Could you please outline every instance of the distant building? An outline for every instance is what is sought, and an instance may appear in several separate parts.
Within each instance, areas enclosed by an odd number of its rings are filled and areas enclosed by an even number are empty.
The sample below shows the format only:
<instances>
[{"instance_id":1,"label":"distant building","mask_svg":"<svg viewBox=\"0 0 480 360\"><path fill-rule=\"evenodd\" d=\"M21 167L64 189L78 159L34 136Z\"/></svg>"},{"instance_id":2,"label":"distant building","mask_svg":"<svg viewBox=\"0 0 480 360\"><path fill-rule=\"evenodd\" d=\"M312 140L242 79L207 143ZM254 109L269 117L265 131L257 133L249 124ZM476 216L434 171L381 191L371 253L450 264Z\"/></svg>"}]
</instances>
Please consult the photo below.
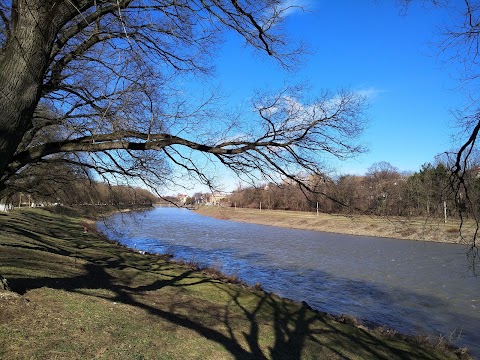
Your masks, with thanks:
<instances>
[{"instance_id":1,"label":"distant building","mask_svg":"<svg viewBox=\"0 0 480 360\"><path fill-rule=\"evenodd\" d=\"M177 196L177 198L181 203L185 203L188 197L188 195L186 194L180 194L180 192Z\"/></svg>"},{"instance_id":2,"label":"distant building","mask_svg":"<svg viewBox=\"0 0 480 360\"><path fill-rule=\"evenodd\" d=\"M219 192L214 192L216 193L211 194L208 202L213 205L217 205L227 198L228 194Z\"/></svg>"}]
</instances>

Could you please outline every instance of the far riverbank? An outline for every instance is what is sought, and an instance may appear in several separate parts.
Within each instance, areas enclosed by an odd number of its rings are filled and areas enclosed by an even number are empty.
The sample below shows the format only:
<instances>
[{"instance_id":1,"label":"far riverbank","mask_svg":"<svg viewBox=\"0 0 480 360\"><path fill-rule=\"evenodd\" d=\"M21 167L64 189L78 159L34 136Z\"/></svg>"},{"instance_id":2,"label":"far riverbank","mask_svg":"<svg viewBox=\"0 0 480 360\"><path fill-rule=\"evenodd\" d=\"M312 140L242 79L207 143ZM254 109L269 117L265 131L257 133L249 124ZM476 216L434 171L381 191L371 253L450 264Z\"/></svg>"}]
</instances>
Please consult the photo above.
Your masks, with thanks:
<instances>
[{"instance_id":1,"label":"far riverbank","mask_svg":"<svg viewBox=\"0 0 480 360\"><path fill-rule=\"evenodd\" d=\"M460 227L458 221L449 221L445 224L442 219L427 219L417 218L413 219L359 215L348 216L319 213L313 213L293 211L254 209L208 206L203 206L195 211L200 214L220 219L297 229L337 233L344 234L391 238L409 240L462 244L468 243L473 233L473 224L464 225L460 234Z\"/></svg>"}]
</instances>

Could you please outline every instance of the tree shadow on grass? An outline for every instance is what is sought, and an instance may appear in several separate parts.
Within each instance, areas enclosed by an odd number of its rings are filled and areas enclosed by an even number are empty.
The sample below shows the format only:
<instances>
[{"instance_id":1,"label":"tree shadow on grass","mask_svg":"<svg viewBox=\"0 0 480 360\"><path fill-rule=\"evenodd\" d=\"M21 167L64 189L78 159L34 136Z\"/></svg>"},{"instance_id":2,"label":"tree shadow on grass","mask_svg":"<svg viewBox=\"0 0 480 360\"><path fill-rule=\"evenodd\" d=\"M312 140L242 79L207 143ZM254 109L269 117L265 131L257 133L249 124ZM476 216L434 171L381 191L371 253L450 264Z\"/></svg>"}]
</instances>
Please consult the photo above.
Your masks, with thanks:
<instances>
[{"instance_id":1,"label":"tree shadow on grass","mask_svg":"<svg viewBox=\"0 0 480 360\"><path fill-rule=\"evenodd\" d=\"M78 257L83 262L75 265L75 276L70 273L49 275L48 270L38 277L29 277L19 274L9 277L13 290L21 294L26 294L28 290L45 287L88 295L135 307L177 326L194 331L200 336L220 345L236 359L276 359L325 358L325 356L343 359L354 358L401 359L412 358L435 359L432 355L414 347L396 348L391 342L381 340L369 333L341 323L326 315L312 310L306 303L298 304L265 292L252 292L245 298L245 291L238 285L228 285L191 269L183 268L154 256L137 254L120 247L102 248L102 241L95 238L86 238L78 228L68 229L58 241L48 240L29 231L20 232L25 241L34 240L42 243L35 249L29 249L47 258L51 254ZM202 285L211 286L217 295L224 295L225 301L210 302L191 295L185 299L177 299L168 289L184 289ZM34 269L41 273L43 261L32 261L30 254L11 260L16 268ZM149 294L155 294L163 304L155 305L145 297ZM143 277L134 281L124 274L124 269ZM28 218L40 225L43 216L34 214ZM98 250L93 252L76 251L84 246ZM3 248L10 248L7 243Z\"/></svg>"},{"instance_id":2,"label":"tree shadow on grass","mask_svg":"<svg viewBox=\"0 0 480 360\"><path fill-rule=\"evenodd\" d=\"M206 277L193 270L186 270L176 275L166 275L160 270L158 274L161 278L144 285L135 286L127 285L107 272L107 269L118 269L122 262L114 261L108 265L89 263L83 265L84 274L75 277L59 278L12 278L13 290L23 295L28 290L45 287L81 293L136 307L178 326L195 331L199 335L222 346L236 359L302 359L307 341L318 350L318 354L310 353L307 358L323 358L323 353L333 355L337 358L348 359L355 353L367 358L385 359L400 358L414 358L435 359L420 349L411 354L411 350L400 350L357 328L352 333L352 328L344 324L338 323L324 314L311 310L307 303L297 304L265 292L252 293L256 300L252 307L242 304L242 290L236 286L226 286L217 280ZM211 284L221 293L227 294L228 301L221 305L221 316L218 312L218 307L208 308L208 304L201 305L196 302L186 302L180 305L171 304L168 309L148 304L141 297L147 292L158 291L161 299L161 290L172 286L184 288L207 283ZM261 335L266 327L273 328L273 341L267 345ZM107 290L114 295L91 295L102 291L93 292L88 290ZM204 316L194 316L205 311L211 313L210 321L205 321ZM342 347L348 343L349 349Z\"/></svg>"}]
</instances>

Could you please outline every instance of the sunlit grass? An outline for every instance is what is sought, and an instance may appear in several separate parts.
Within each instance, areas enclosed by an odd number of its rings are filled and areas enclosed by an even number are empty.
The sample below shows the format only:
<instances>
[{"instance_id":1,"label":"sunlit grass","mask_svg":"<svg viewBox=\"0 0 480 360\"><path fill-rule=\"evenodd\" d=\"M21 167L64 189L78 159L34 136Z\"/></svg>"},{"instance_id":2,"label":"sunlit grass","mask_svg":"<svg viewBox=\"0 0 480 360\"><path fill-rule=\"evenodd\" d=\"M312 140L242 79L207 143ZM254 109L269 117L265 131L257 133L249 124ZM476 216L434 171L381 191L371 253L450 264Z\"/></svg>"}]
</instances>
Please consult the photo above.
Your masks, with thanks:
<instances>
[{"instance_id":1,"label":"sunlit grass","mask_svg":"<svg viewBox=\"0 0 480 360\"><path fill-rule=\"evenodd\" d=\"M430 344L419 344L409 338L387 335L360 327L311 310L306 304L298 304L259 290L254 291L242 285L225 282L218 276L169 261L167 257L140 254L105 240L89 228L85 231L84 220L40 210L25 210L0 215L0 273L9 279L11 287L20 295L0 297L0 358L9 359L310 359L450 359L457 358L442 347L433 348Z\"/></svg>"}]
</instances>

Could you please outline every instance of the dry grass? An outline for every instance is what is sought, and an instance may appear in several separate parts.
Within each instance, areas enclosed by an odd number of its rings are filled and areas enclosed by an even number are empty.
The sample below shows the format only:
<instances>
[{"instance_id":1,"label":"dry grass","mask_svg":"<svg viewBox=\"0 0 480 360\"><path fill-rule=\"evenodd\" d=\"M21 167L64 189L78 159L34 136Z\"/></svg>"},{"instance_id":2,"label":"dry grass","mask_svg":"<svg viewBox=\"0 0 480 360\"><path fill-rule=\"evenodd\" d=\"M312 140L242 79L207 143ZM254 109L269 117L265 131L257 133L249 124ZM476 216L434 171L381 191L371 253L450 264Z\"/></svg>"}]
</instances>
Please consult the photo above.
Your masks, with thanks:
<instances>
[{"instance_id":1,"label":"dry grass","mask_svg":"<svg viewBox=\"0 0 480 360\"><path fill-rule=\"evenodd\" d=\"M84 232L84 225L79 218L37 210L0 214L0 273L9 279L11 287L16 293L0 293L0 359L298 359L456 359L456 355L443 347L435 347L430 343L419 344L415 339L399 336L389 336L364 328L355 322L348 322L311 310L306 303L298 304L262 291L259 285L253 292L240 284L232 284L206 272L172 262L166 257L138 253L102 239L91 228Z\"/></svg>"},{"instance_id":2,"label":"dry grass","mask_svg":"<svg viewBox=\"0 0 480 360\"><path fill-rule=\"evenodd\" d=\"M451 221L446 224L440 219L411 219L388 217L360 216L347 216L318 213L320 214L293 211L249 209L224 207L202 207L195 211L201 214L221 219L298 229L320 231L355 235L381 237L411 240L456 243L463 243L474 231L473 224L466 223L462 229L463 240L460 235L458 223Z\"/></svg>"}]
</instances>

